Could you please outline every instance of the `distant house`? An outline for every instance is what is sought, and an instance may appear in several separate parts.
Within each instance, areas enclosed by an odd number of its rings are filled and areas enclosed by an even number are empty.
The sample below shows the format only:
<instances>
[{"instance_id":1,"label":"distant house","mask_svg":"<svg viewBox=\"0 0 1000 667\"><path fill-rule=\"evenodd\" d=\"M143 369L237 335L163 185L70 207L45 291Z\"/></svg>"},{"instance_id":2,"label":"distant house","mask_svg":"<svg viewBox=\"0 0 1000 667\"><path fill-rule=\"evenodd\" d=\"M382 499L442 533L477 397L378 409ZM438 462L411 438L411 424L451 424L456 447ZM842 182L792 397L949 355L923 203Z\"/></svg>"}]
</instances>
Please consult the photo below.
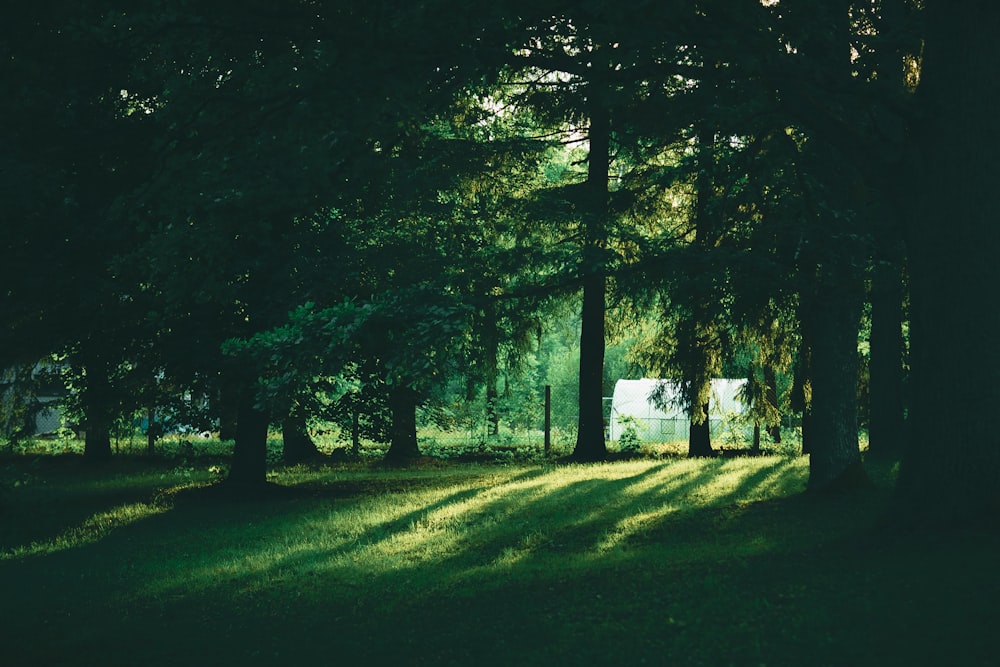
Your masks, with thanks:
<instances>
[{"instance_id":1,"label":"distant house","mask_svg":"<svg viewBox=\"0 0 1000 667\"><path fill-rule=\"evenodd\" d=\"M637 380L620 380L616 383L612 400L608 439L618 441L626 428L634 428L639 439L645 442L668 442L688 439L690 424L690 419L679 398L679 387L674 381L658 379L641 379ZM709 428L713 438L720 434L726 417L745 414L747 409L740 397L747 380L713 379L709 411ZM658 407L651 397L659 390L666 401L664 407Z\"/></svg>"}]
</instances>

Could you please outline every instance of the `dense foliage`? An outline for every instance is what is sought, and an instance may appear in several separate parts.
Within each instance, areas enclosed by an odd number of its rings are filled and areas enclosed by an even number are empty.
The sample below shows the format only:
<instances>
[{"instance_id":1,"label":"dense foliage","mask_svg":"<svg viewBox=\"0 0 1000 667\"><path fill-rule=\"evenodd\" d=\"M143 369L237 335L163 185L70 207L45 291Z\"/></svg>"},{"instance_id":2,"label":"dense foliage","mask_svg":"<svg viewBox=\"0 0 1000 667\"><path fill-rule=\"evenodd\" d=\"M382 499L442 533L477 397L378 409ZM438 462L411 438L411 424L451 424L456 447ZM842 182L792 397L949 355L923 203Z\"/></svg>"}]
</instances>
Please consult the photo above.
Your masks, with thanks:
<instances>
[{"instance_id":1,"label":"dense foliage","mask_svg":"<svg viewBox=\"0 0 1000 667\"><path fill-rule=\"evenodd\" d=\"M937 482L926 453L946 437L933 422L947 414L957 463L939 482L966 490L955 507L996 501L994 434L962 425L962 406L995 404L995 353L985 341L979 287L996 283L995 236L981 194L995 143L987 81L998 56L984 44L970 52L961 43L973 22L996 20L997 10L980 1L953 7L915 0L583 3L336 2L149 2L140 7L106 0L84 5L51 1L23 7L0 27L0 73L13 91L0 102L2 198L6 229L0 254L3 319L0 367L29 369L43 358L72 378L90 458L109 456L109 431L121 415L145 409L151 422L176 396L211 410L226 437L236 434L233 478L252 484L264 481L268 423L301 433L316 415L390 443L390 458L417 457L416 417L444 420L442 406L481 399L495 429L503 402L519 394L534 402L558 365L547 339L575 330L576 459L606 457L603 399L620 365L678 380L691 421L691 455L714 455L707 428L708 381L721 374L746 378L757 429L778 438L793 414L811 458L810 487L819 490L862 480L859 419L871 422L873 453L898 454L906 440L910 497ZM905 438L906 388L913 430Z\"/></svg>"}]
</instances>

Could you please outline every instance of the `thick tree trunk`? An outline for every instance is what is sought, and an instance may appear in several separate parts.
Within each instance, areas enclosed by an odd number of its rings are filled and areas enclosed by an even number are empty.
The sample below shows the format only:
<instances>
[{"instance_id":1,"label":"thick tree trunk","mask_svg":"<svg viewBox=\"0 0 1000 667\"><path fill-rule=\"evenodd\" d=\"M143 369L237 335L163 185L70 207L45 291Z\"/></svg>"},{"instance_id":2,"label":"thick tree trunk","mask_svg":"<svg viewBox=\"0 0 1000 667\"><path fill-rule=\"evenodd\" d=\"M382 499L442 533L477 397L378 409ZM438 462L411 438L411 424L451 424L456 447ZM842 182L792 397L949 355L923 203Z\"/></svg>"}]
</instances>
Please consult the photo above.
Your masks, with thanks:
<instances>
[{"instance_id":1,"label":"thick tree trunk","mask_svg":"<svg viewBox=\"0 0 1000 667\"><path fill-rule=\"evenodd\" d=\"M689 457L713 457L716 453L711 444L709 414L709 403L695 405L689 412L691 420L689 430Z\"/></svg>"},{"instance_id":2,"label":"thick tree trunk","mask_svg":"<svg viewBox=\"0 0 1000 667\"><path fill-rule=\"evenodd\" d=\"M869 364L870 388L869 454L889 458L898 456L902 450L905 438L904 405L903 391L904 375L903 301L904 295L900 250L893 256L877 259L872 277L871 306L870 360Z\"/></svg>"},{"instance_id":3,"label":"thick tree trunk","mask_svg":"<svg viewBox=\"0 0 1000 667\"><path fill-rule=\"evenodd\" d=\"M266 485L267 461L267 443L269 415L255 405L256 393L254 383L248 383L241 392L238 411L232 464L227 481L229 485L245 489L252 489Z\"/></svg>"},{"instance_id":4,"label":"thick tree trunk","mask_svg":"<svg viewBox=\"0 0 1000 667\"><path fill-rule=\"evenodd\" d=\"M858 330L864 296L861 269L866 263L866 251L859 240L867 230L857 218L867 212L865 184L856 179L848 168L850 158L835 141L818 142L802 147L799 168L810 172L814 180L803 179L801 193L812 214L800 260L800 316L802 343L796 387L794 399L803 409L803 452L810 455L809 489L818 492L865 481L858 441L857 389L858 385ZM856 76L852 58L851 0L831 0L810 5L817 25L824 26L801 45L803 58L811 61L826 84L849 86ZM811 384L811 398L805 394Z\"/></svg>"},{"instance_id":5,"label":"thick tree trunk","mask_svg":"<svg viewBox=\"0 0 1000 667\"><path fill-rule=\"evenodd\" d=\"M113 420L113 393L106 364L99 360L92 360L85 363L86 383L83 393L83 405L85 416L85 430L84 459L93 462L105 461L111 458L112 453L110 431Z\"/></svg>"},{"instance_id":6,"label":"thick tree trunk","mask_svg":"<svg viewBox=\"0 0 1000 667\"><path fill-rule=\"evenodd\" d=\"M84 459L91 462L105 461L111 458L112 453L109 424L99 418L88 417L87 422L87 427L85 432L84 453Z\"/></svg>"},{"instance_id":7,"label":"thick tree trunk","mask_svg":"<svg viewBox=\"0 0 1000 667\"><path fill-rule=\"evenodd\" d=\"M689 319L679 327L678 336L682 338L681 344L688 352L683 362L689 372L684 385L690 388L688 412L690 420L688 457L710 457L716 455L711 443L709 416L709 398L711 391L711 379L715 373L710 360L713 351L710 347L716 339L709 304L712 292L710 275L704 273L697 277L688 296L691 300ZM714 196L714 160L712 151L715 135L714 130L707 121L701 121L698 130L698 157L697 196L695 204L695 245L707 255L718 243L718 226L708 207ZM709 82L714 78L714 67L707 74Z\"/></svg>"},{"instance_id":8,"label":"thick tree trunk","mask_svg":"<svg viewBox=\"0 0 1000 667\"><path fill-rule=\"evenodd\" d=\"M904 272L906 249L902 238L901 207L889 205L879 214L875 230L876 243L871 291L871 322L869 376L869 455L884 458L895 458L901 454L906 438L905 430L904 371L905 344L903 335ZM876 83L887 95L904 96L907 89L904 44L897 38L893 44L877 50L878 76ZM906 19L906 0L882 0L880 8L881 23L880 32L899 35Z\"/></svg>"},{"instance_id":9,"label":"thick tree trunk","mask_svg":"<svg viewBox=\"0 0 1000 667\"><path fill-rule=\"evenodd\" d=\"M712 355L709 346L714 339L710 326L703 326L709 317L701 301L693 304L692 312L687 319L680 322L677 331L678 339L684 350L681 361L685 368L685 376L682 383L684 390L684 398L690 423L689 430L688 457L710 457L716 454L711 442L709 415L711 395L711 381L715 371L711 362Z\"/></svg>"},{"instance_id":10,"label":"thick tree trunk","mask_svg":"<svg viewBox=\"0 0 1000 667\"><path fill-rule=\"evenodd\" d=\"M858 437L858 338L863 300L863 283L852 267L848 266L836 273L824 275L818 287L816 304L811 315L813 342L811 358L812 375L811 430L809 447L810 463L809 490L816 491L852 486L864 480Z\"/></svg>"},{"instance_id":11,"label":"thick tree trunk","mask_svg":"<svg viewBox=\"0 0 1000 667\"><path fill-rule=\"evenodd\" d=\"M389 393L388 398L392 421L390 437L390 446L385 456L385 461L397 463L409 461L420 457L421 453L418 446L416 434L416 410L418 402L416 394L411 388L398 384L394 384L388 388Z\"/></svg>"},{"instance_id":12,"label":"thick tree trunk","mask_svg":"<svg viewBox=\"0 0 1000 667\"><path fill-rule=\"evenodd\" d=\"M605 342L606 286L605 270L603 265L606 219L608 215L608 180L610 137L610 116L598 97L592 101L587 185L589 210L585 214L585 246L583 252L582 270L584 274L580 354L578 433L573 458L580 461L597 461L606 459L607 452L604 436L603 393Z\"/></svg>"},{"instance_id":13,"label":"thick tree trunk","mask_svg":"<svg viewBox=\"0 0 1000 667\"><path fill-rule=\"evenodd\" d=\"M984 1L946 2L942 0L926 0L927 32L921 81L917 94L923 114L915 138L923 171L915 176L915 205L908 231L911 305L910 352L912 387L910 421L911 439L904 454L899 481L901 503L919 518L950 521L980 517L995 518L1000 508L1000 436L994 419L1000 399L1000 347L995 339L1000 323L996 292L1000 279L1000 231L994 199L997 154L1000 150L1000 91L995 74L1000 68L1000 51L993 40L1000 31L1000 4Z\"/></svg>"},{"instance_id":14,"label":"thick tree trunk","mask_svg":"<svg viewBox=\"0 0 1000 667\"><path fill-rule=\"evenodd\" d=\"M605 349L605 285L603 276L594 276L587 279L584 290L580 361L578 435L572 458L582 461L600 461L606 458L607 452L604 437L603 400L603 361Z\"/></svg>"},{"instance_id":15,"label":"thick tree trunk","mask_svg":"<svg viewBox=\"0 0 1000 667\"><path fill-rule=\"evenodd\" d=\"M499 415L498 408L499 396L494 378L494 381L487 384L486 389L486 400L487 418L488 436L495 437L499 435Z\"/></svg>"},{"instance_id":16,"label":"thick tree trunk","mask_svg":"<svg viewBox=\"0 0 1000 667\"><path fill-rule=\"evenodd\" d=\"M283 457L284 463L292 465L318 459L321 455L315 444L309 435L305 415L294 408L282 423Z\"/></svg>"}]
</instances>

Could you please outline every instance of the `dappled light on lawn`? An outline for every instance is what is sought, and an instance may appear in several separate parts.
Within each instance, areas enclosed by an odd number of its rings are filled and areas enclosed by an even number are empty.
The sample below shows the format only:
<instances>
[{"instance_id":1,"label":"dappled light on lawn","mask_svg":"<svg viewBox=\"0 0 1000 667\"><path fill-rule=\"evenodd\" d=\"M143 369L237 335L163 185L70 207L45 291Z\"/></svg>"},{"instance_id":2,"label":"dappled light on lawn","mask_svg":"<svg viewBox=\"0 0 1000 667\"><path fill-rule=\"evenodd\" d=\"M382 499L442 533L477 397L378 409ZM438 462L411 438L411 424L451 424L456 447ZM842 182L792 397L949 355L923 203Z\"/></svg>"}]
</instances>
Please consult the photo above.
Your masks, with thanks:
<instances>
[{"instance_id":1,"label":"dappled light on lawn","mask_svg":"<svg viewBox=\"0 0 1000 667\"><path fill-rule=\"evenodd\" d=\"M345 584L365 587L382 578L406 575L428 587L456 587L470 581L492 578L499 571L543 572L555 568L585 568L602 559L631 557L650 548L664 549L679 561L689 559L690 527L675 535L670 528L673 518L712 508L737 508L765 498L788 496L803 490L806 466L800 459L760 458L709 461L634 462L556 467L506 467L485 478L478 475L440 487L423 488L410 479L415 489L333 500L291 501L281 512L231 528L224 520L226 509L206 508L203 515L206 548L169 560L150 574L136 595L158 599L196 590L208 594L220 588L246 594L268 589L295 590L297 597L321 597L329 587ZM300 484L322 487L324 472L295 472ZM180 548L165 538L164 553ZM748 539L758 549L766 548L768 541ZM436 473L413 471L417 477Z\"/></svg>"},{"instance_id":2,"label":"dappled light on lawn","mask_svg":"<svg viewBox=\"0 0 1000 667\"><path fill-rule=\"evenodd\" d=\"M874 489L835 497L804 495L809 464L802 458L754 457L727 459L644 461L563 466L466 464L385 469L361 464L275 469L267 499L228 495L225 485L207 486L200 470L166 473L160 487L148 484L159 475L82 473L60 476L59 467L32 469L30 483L7 488L5 509L32 515L41 526L15 522L2 528L6 555L0 562L0 586L5 593L0 620L12 636L27 636L45 627L46 644L17 644L12 664L63 664L117 642L129 648L117 664L174 665L181 655L198 655L211 664L275 664L317 664L333 654L370 657L371 664L404 664L415 655L444 664L469 664L479 649L508 652L518 664L553 664L561 656L602 655L596 664L636 663L642 658L687 656L699 664L726 664L733 648L760 645L760 663L801 664L806 650L827 635L841 641L875 618L905 614L889 631L894 638L925 616L891 608L902 594L918 609L939 593L920 593L909 570L895 574L904 553L926 558L910 568L923 572L946 546L943 542L930 549L875 541L874 527L886 505L894 472L874 469ZM978 563L996 556L985 537L953 557ZM956 581L938 586L942 590L971 591L964 568L933 566ZM828 624L831 607L863 616L843 627ZM719 634L717 620L727 613L738 621ZM24 470L7 469L8 479L28 479ZM848 664L846 648L837 654L838 664ZM856 608L862 597L874 610ZM787 662L773 659L779 646Z\"/></svg>"}]
</instances>

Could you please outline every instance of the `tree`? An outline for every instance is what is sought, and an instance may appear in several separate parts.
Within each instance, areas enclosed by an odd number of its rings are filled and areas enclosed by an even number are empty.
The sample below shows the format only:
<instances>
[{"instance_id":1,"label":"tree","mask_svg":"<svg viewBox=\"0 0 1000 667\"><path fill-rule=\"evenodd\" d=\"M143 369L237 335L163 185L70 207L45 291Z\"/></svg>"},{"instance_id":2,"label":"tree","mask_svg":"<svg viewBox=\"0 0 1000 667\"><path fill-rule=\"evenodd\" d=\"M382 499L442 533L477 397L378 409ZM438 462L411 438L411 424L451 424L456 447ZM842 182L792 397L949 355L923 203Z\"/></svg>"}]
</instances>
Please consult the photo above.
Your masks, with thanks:
<instances>
[{"instance_id":1,"label":"tree","mask_svg":"<svg viewBox=\"0 0 1000 667\"><path fill-rule=\"evenodd\" d=\"M906 443L905 400L904 387L906 380L906 343L903 332L905 319L904 304L907 300L906 277L906 250L904 236L904 217L907 209L894 197L886 197L874 204L875 216L873 263L870 292L871 320L869 374L870 386L869 455L885 457L899 457ZM913 54L921 49L920 41L907 26L914 9L908 0L884 0L880 5L876 24L880 37L875 54L870 59L877 64L874 84L887 99L905 99L911 97L910 66L914 61Z\"/></svg>"},{"instance_id":2,"label":"tree","mask_svg":"<svg viewBox=\"0 0 1000 667\"><path fill-rule=\"evenodd\" d=\"M688 27L696 22L697 13L681 3L655 3L631 12L590 4L555 14L535 9L526 12L510 42L512 68L528 81L523 103L534 108L557 130L587 131L587 175L579 184L560 189L578 221L572 237L576 258L572 265L574 274L565 278L582 290L579 401L577 441L573 456L579 460L600 460L606 456L603 422L603 368L606 338L605 323L609 295L625 296L614 292L616 279L624 272L639 272L628 265L639 262L637 248L653 245L668 246L673 230L660 219L659 229L651 220L662 214L663 190L650 197L657 183L629 173L652 175L662 166L662 157L690 122L690 116L675 126L678 116L670 107L683 97L691 86L688 77L699 74L691 64L689 37L660 29L665 25ZM659 211L647 207L651 200L659 198Z\"/></svg>"},{"instance_id":3,"label":"tree","mask_svg":"<svg viewBox=\"0 0 1000 667\"><path fill-rule=\"evenodd\" d=\"M997 258L1000 251L1000 228L986 194L992 191L995 170L993 165L1000 142L1000 128L995 121L1000 95L992 74L1000 64L1000 54L987 36L1000 28L1000 9L993 3L972 0L960 3L926 0L926 40L916 100L920 111L913 124L914 153L906 156L914 171L899 171L898 194L911 201L906 235L910 261L912 394L910 440L903 459L899 483L900 497L908 511L921 519L967 520L973 517L995 517L1000 505L1000 449L992 420L962 416L992 414L1000 396L1000 352L991 337L1000 325L1000 311L990 306L995 300L994 289L1000 280Z\"/></svg>"},{"instance_id":4,"label":"tree","mask_svg":"<svg viewBox=\"0 0 1000 667\"><path fill-rule=\"evenodd\" d=\"M517 69L538 83L553 84L549 91L538 85L528 86L527 102L533 105L562 132L572 125L586 123L587 169L585 181L566 195L579 210L576 238L579 250L576 270L582 290L577 440L572 457L582 461L602 460L606 455L603 421L603 367L605 343L606 281L606 252L610 210L608 184L612 134L611 113L614 97L612 74L613 47L599 31L600 20L584 11L575 16L545 17L516 38L523 40L523 61Z\"/></svg>"},{"instance_id":5,"label":"tree","mask_svg":"<svg viewBox=\"0 0 1000 667\"><path fill-rule=\"evenodd\" d=\"M150 310L150 324L165 347L197 349L197 357L168 356L170 374L222 376L218 390L236 396L247 428L238 426L232 476L263 483L267 416L254 413L272 405L262 397L250 400L265 366L251 367L220 354L220 345L229 338L246 340L281 323L291 305L310 301L330 305L351 294L368 299L392 287L391 281L371 281L389 256L355 269L351 255L360 249L363 259L404 244L345 243L350 226L397 224L412 213L414 179L400 187L409 158L419 159L420 122L428 119L427 103L446 104L451 96L438 94L450 75L451 65L422 42L428 18L420 9L385 14L380 6L338 5L319 10L302 3L278 14L261 2L235 9L220 3L195 7L182 16L156 5L120 18L136 29L134 39L152 44L153 56L134 65L158 92L155 113L170 129L158 145L162 168L128 200L147 217L146 238L134 257L146 255L145 272L137 281L158 307ZM307 382L289 386L283 409L307 386Z\"/></svg>"},{"instance_id":6,"label":"tree","mask_svg":"<svg viewBox=\"0 0 1000 667\"><path fill-rule=\"evenodd\" d=\"M830 3L781 2L755 12L769 29L759 33L777 39L762 62L763 82L773 87L778 108L790 122L783 133L792 150L792 166L798 179L797 193L806 222L799 231L799 246L796 251L802 343L800 362L808 362L808 378L800 376L795 394L804 399L806 379L811 390L804 418L804 442L810 457L810 489L818 491L864 481L858 438L857 396L858 372L857 343L864 297L864 270L868 263L868 237L870 226L863 178L853 166L854 154L830 130L829 116L840 119L839 111L863 115L858 95L864 84L851 55L858 25L852 22L852 4L847 0Z\"/></svg>"},{"instance_id":7,"label":"tree","mask_svg":"<svg viewBox=\"0 0 1000 667\"><path fill-rule=\"evenodd\" d=\"M134 348L139 332L129 324L140 318L135 299L113 259L136 239L132 221L115 211L119 196L143 181L153 167L149 146L158 126L143 110L144 100L133 84L129 64L145 53L121 38L124 26L104 24L117 3L100 2L81 5L70 3L45 3L23 7L4 24L4 78L14 87L0 108L5 127L12 128L4 143L2 161L13 168L5 184L20 191L3 192L12 226L0 258L3 269L5 323L0 367L12 361L34 361L52 353L62 353L77 368L86 432L85 457L96 461L111 455L109 432L120 397L113 383L128 349Z\"/></svg>"}]
</instances>

